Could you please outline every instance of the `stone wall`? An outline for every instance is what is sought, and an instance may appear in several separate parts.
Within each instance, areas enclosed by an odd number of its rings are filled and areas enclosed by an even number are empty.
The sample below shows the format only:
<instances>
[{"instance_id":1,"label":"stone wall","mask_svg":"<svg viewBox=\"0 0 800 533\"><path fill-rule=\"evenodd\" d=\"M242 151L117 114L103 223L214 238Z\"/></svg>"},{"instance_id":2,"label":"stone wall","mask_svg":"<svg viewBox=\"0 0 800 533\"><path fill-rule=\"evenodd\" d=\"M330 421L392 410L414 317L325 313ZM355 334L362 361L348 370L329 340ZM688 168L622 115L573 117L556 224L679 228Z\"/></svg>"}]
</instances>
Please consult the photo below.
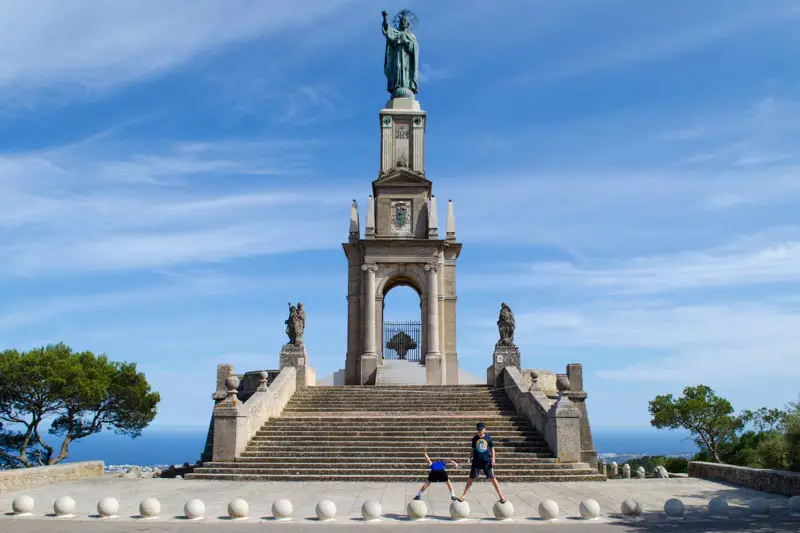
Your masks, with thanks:
<instances>
[{"instance_id":1,"label":"stone wall","mask_svg":"<svg viewBox=\"0 0 800 533\"><path fill-rule=\"evenodd\" d=\"M7 492L25 490L40 486L77 480L90 477L102 477L104 470L104 463L100 461L87 461L29 468L6 470L0 470L0 492Z\"/></svg>"},{"instance_id":2,"label":"stone wall","mask_svg":"<svg viewBox=\"0 0 800 533\"><path fill-rule=\"evenodd\" d=\"M800 473L775 470L750 468L746 467L713 463L690 461L688 465L688 472L690 477L694 477L729 483L749 488L790 497L800 495Z\"/></svg>"}]
</instances>

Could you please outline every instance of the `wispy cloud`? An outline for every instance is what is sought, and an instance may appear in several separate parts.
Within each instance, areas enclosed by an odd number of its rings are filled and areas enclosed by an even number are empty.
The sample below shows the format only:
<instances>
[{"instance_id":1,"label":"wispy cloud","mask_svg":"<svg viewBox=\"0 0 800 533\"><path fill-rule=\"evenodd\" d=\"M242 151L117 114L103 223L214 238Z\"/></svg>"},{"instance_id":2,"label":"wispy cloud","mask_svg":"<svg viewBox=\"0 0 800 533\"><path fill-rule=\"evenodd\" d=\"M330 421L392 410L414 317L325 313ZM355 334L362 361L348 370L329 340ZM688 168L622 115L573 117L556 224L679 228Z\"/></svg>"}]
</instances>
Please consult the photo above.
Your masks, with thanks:
<instances>
[{"instance_id":1,"label":"wispy cloud","mask_svg":"<svg viewBox=\"0 0 800 533\"><path fill-rule=\"evenodd\" d=\"M72 149L56 148L32 154L17 154L0 158L5 191L0 201L0 252L6 260L0 266L0 274L31 275L154 268L193 262L215 262L229 259L331 247L338 241L337 223L344 219L349 195L325 186L309 191L269 181L270 174L300 176L308 158L308 143L253 141L209 143L171 143L153 153L138 151L111 159L105 153L106 143ZM316 214L310 220L301 214L313 206ZM226 187L220 183L239 177L239 183Z\"/></svg>"},{"instance_id":2,"label":"wispy cloud","mask_svg":"<svg viewBox=\"0 0 800 533\"><path fill-rule=\"evenodd\" d=\"M558 62L548 62L543 66L513 80L511 84L533 84L541 82L550 82L616 68L627 67L678 56L709 45L731 39L737 35L758 32L770 27L785 24L798 18L800 13L795 4L787 1L777 1L771 5L771 10L764 10L752 5L739 5L732 9L728 3L718 2L683 2L681 10L672 5L655 9L650 5L628 5L626 16L637 21L636 29L612 34L604 30L614 23L606 18L615 16L616 10L596 13L588 26L584 17L579 16L567 21L568 25L575 24L570 30L584 32L584 38L576 42L587 47L557 55Z\"/></svg>"},{"instance_id":3,"label":"wispy cloud","mask_svg":"<svg viewBox=\"0 0 800 533\"><path fill-rule=\"evenodd\" d=\"M678 253L669 255L608 260L593 258L583 258L585 264L565 262L536 262L525 268L509 266L501 282L508 286L523 286L532 288L561 287L569 291L589 291L593 294L641 294L674 293L693 289L734 288L775 283L800 283L800 240L781 240L770 242L757 242L747 241L746 246L736 244L714 249ZM800 228L783 228L782 234L800 239Z\"/></svg>"},{"instance_id":4,"label":"wispy cloud","mask_svg":"<svg viewBox=\"0 0 800 533\"><path fill-rule=\"evenodd\" d=\"M77 91L102 89L162 71L206 51L239 40L262 36L288 28L312 23L338 9L348 2L337 0L310 0L293 4L277 1L245 0L199 0L164 3L156 0L146 0L132 3L112 4L99 0L76 2L45 1L32 10L25 0L12 0L5 4L0 23L0 34L5 36L0 47L0 87L5 92L22 88L72 84Z\"/></svg>"}]
</instances>

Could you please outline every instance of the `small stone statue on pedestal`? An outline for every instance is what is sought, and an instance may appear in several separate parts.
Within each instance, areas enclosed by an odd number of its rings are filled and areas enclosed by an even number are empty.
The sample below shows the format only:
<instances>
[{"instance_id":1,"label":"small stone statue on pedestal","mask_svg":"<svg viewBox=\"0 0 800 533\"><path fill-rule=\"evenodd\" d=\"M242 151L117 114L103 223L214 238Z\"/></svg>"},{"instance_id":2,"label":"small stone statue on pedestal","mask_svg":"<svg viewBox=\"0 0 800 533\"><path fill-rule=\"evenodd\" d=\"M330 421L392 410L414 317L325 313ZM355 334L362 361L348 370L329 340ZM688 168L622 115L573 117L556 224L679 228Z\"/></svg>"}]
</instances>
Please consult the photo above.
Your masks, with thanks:
<instances>
[{"instance_id":1,"label":"small stone statue on pedestal","mask_svg":"<svg viewBox=\"0 0 800 533\"><path fill-rule=\"evenodd\" d=\"M500 339L497 344L499 346L514 346L514 341L515 321L513 313L510 308L506 303L502 303L497 323L499 332Z\"/></svg>"},{"instance_id":2,"label":"small stone statue on pedestal","mask_svg":"<svg viewBox=\"0 0 800 533\"><path fill-rule=\"evenodd\" d=\"M286 327L286 333L289 338L289 344L296 345L303 345L303 341L302 337L304 332L306 316L302 303L298 302L297 307L290 303L289 304L290 311L289 318L285 321Z\"/></svg>"},{"instance_id":3,"label":"small stone statue on pedestal","mask_svg":"<svg viewBox=\"0 0 800 533\"><path fill-rule=\"evenodd\" d=\"M500 338L495 346L493 357L493 365L489 368L488 384L498 387L503 386L502 381L503 368L510 366L520 369L520 352L518 348L514 343L514 336L515 322L513 314L510 308L506 303L502 303L497 323Z\"/></svg>"},{"instance_id":4,"label":"small stone statue on pedestal","mask_svg":"<svg viewBox=\"0 0 800 533\"><path fill-rule=\"evenodd\" d=\"M286 333L289 338L289 342L283 346L280 355L280 368L293 367L297 369L297 378L299 387L305 387L308 381L306 373L307 373L308 362L306 348L302 337L304 332L306 320L306 314L303 308L303 304L299 301L296 307L289 302L289 316L285 322L286 326Z\"/></svg>"}]
</instances>

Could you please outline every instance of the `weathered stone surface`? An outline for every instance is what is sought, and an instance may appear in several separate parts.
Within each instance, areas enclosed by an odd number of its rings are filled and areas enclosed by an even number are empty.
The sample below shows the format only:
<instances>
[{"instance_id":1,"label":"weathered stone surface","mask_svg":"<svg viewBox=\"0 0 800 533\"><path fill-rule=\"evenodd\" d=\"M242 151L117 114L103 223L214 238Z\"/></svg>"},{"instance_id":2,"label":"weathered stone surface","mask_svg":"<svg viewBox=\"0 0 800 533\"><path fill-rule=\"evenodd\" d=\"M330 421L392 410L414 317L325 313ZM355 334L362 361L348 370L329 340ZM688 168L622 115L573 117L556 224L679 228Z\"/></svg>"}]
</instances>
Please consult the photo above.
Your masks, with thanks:
<instances>
[{"instance_id":1,"label":"weathered stone surface","mask_svg":"<svg viewBox=\"0 0 800 533\"><path fill-rule=\"evenodd\" d=\"M104 465L103 461L87 461L22 469L0 470L0 492L6 492L22 490L50 484L68 482L90 477L103 477Z\"/></svg>"},{"instance_id":2,"label":"weathered stone surface","mask_svg":"<svg viewBox=\"0 0 800 533\"><path fill-rule=\"evenodd\" d=\"M653 475L653 477L663 479L669 478L669 474L665 467L661 465L659 465L654 468Z\"/></svg>"},{"instance_id":3,"label":"weathered stone surface","mask_svg":"<svg viewBox=\"0 0 800 533\"><path fill-rule=\"evenodd\" d=\"M492 366L487 369L487 384L491 386L500 387L504 387L503 369L509 366L520 369L521 359L520 349L515 344L505 345L497 344L494 349Z\"/></svg>"},{"instance_id":4,"label":"weathered stone surface","mask_svg":"<svg viewBox=\"0 0 800 533\"><path fill-rule=\"evenodd\" d=\"M729 483L766 492L788 496L800 495L800 473L765 469L759 469L737 466L703 462L690 461L688 467L689 476L694 477Z\"/></svg>"}]
</instances>

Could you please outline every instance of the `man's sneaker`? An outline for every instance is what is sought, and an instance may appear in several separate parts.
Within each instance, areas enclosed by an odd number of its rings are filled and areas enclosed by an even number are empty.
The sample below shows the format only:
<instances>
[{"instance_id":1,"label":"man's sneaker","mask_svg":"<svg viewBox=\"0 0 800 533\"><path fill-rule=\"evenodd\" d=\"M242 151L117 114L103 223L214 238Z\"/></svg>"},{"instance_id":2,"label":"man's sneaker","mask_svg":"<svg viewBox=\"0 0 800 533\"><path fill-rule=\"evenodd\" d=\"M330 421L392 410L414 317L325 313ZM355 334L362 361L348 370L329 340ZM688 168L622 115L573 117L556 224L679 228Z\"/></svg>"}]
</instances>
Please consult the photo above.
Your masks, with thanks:
<instances>
[{"instance_id":1,"label":"man's sneaker","mask_svg":"<svg viewBox=\"0 0 800 533\"><path fill-rule=\"evenodd\" d=\"M414 497L413 500L420 500L422 499L421 495L418 495Z\"/></svg>"},{"instance_id":2,"label":"man's sneaker","mask_svg":"<svg viewBox=\"0 0 800 533\"><path fill-rule=\"evenodd\" d=\"M461 502L465 501L464 500L464 498L462 495L461 497L457 497L457 500Z\"/></svg>"},{"instance_id":3,"label":"man's sneaker","mask_svg":"<svg viewBox=\"0 0 800 533\"><path fill-rule=\"evenodd\" d=\"M460 499L454 495L451 495L451 500L453 501L457 501Z\"/></svg>"},{"instance_id":4,"label":"man's sneaker","mask_svg":"<svg viewBox=\"0 0 800 533\"><path fill-rule=\"evenodd\" d=\"M504 499L500 499L499 502L500 504L504 504L508 501L507 500L503 498Z\"/></svg>"}]
</instances>

